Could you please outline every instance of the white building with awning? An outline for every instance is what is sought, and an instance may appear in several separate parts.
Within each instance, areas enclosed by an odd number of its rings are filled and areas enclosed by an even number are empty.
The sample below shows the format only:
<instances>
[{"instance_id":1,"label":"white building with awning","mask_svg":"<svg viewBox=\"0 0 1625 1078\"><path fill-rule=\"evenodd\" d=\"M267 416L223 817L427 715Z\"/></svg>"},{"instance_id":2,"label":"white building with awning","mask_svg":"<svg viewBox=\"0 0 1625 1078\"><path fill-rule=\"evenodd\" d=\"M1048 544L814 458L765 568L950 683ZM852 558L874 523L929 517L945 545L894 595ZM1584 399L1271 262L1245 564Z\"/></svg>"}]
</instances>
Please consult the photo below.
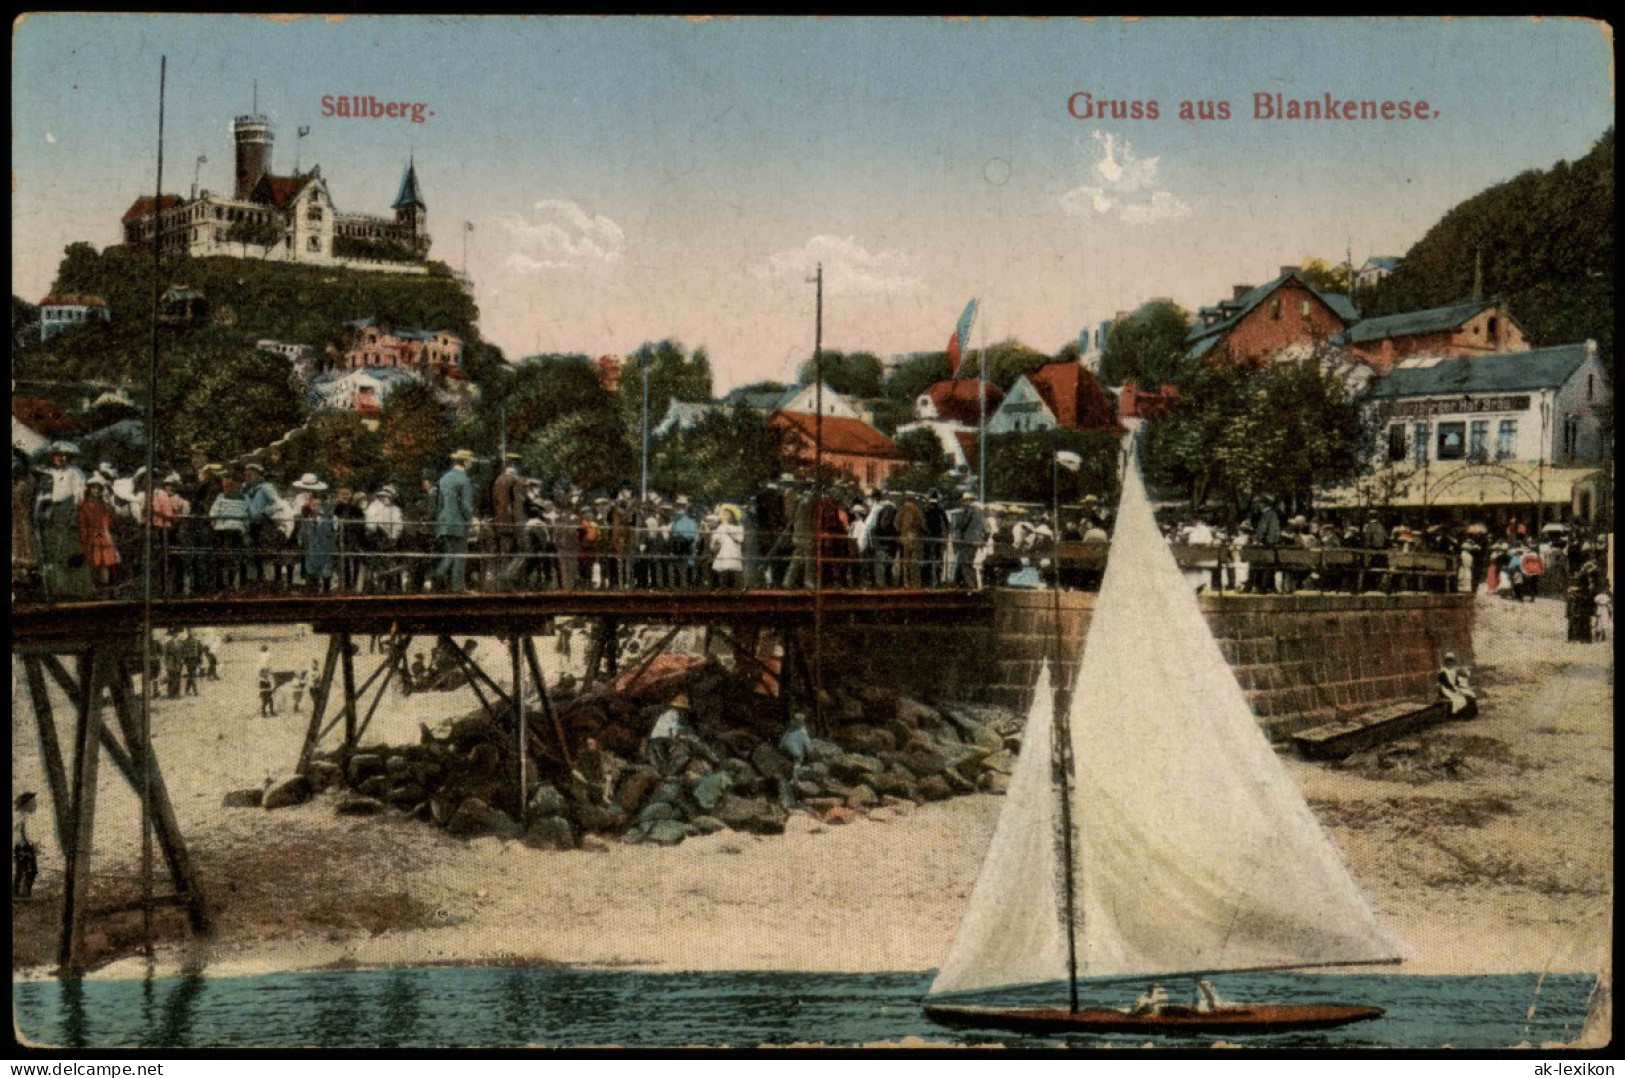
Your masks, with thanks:
<instances>
[{"instance_id":1,"label":"white building with awning","mask_svg":"<svg viewBox=\"0 0 1625 1078\"><path fill-rule=\"evenodd\" d=\"M1371 385L1366 396L1382 429L1381 457L1386 463L1443 464L1454 462L1517 462L1566 466L1605 459L1611 451L1607 418L1611 412L1610 385L1593 341L1538 349L1451 357L1427 356L1409 358Z\"/></svg>"},{"instance_id":2,"label":"white building with awning","mask_svg":"<svg viewBox=\"0 0 1625 1078\"><path fill-rule=\"evenodd\" d=\"M1459 461L1420 464L1406 461L1381 465L1358 483L1317 492L1316 507L1334 510L1378 509L1420 515L1426 510L1438 510L1438 515L1470 521L1499 521L1514 516L1532 520L1594 522L1608 507L1610 478L1606 469L1595 466L1566 467L1516 461L1493 462Z\"/></svg>"}]
</instances>

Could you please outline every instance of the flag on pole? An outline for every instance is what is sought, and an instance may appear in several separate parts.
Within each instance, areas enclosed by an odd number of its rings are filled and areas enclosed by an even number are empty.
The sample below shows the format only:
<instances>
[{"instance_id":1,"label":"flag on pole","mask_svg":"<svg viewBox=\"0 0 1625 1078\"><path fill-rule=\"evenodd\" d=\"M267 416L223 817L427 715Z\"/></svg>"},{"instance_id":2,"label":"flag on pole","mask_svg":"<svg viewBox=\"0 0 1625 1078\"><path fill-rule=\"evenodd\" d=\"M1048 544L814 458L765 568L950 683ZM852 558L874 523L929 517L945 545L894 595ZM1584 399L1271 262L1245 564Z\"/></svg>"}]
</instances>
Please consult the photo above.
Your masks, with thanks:
<instances>
[{"instance_id":1,"label":"flag on pole","mask_svg":"<svg viewBox=\"0 0 1625 1078\"><path fill-rule=\"evenodd\" d=\"M947 346L947 353L950 378L956 378L963 350L968 349L970 333L977 311L978 301L974 297L968 303L959 320Z\"/></svg>"},{"instance_id":2,"label":"flag on pole","mask_svg":"<svg viewBox=\"0 0 1625 1078\"><path fill-rule=\"evenodd\" d=\"M469 232L473 232L475 230L473 222L469 221L465 221L465 231Z\"/></svg>"},{"instance_id":3,"label":"flag on pole","mask_svg":"<svg viewBox=\"0 0 1625 1078\"><path fill-rule=\"evenodd\" d=\"M309 135L311 130L310 126L302 125L297 128L297 137L301 138Z\"/></svg>"}]
</instances>

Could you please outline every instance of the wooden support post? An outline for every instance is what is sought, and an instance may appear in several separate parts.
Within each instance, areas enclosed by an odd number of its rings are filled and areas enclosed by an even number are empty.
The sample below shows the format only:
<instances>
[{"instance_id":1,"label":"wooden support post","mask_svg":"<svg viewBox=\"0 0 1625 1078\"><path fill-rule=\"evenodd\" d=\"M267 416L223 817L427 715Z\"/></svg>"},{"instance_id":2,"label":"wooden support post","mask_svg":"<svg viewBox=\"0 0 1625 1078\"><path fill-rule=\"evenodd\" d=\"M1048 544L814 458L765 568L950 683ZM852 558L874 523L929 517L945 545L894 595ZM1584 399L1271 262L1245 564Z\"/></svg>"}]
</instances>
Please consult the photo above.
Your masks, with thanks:
<instances>
[{"instance_id":1,"label":"wooden support post","mask_svg":"<svg viewBox=\"0 0 1625 1078\"><path fill-rule=\"evenodd\" d=\"M438 639L441 646L463 672L466 679L473 690L482 707L493 719L497 719L497 712L487 699L476 678L469 670L470 660L449 636L441 635Z\"/></svg>"},{"instance_id":2,"label":"wooden support post","mask_svg":"<svg viewBox=\"0 0 1625 1078\"><path fill-rule=\"evenodd\" d=\"M500 685L471 657L462 652L462 664L466 674L471 682L479 681L483 682L501 706L512 706L509 698Z\"/></svg>"},{"instance_id":3,"label":"wooden support post","mask_svg":"<svg viewBox=\"0 0 1625 1078\"><path fill-rule=\"evenodd\" d=\"M604 627L604 657L606 664L606 674L612 684L618 673L618 655L619 649L618 636L619 622L613 618L605 618L603 623Z\"/></svg>"},{"instance_id":4,"label":"wooden support post","mask_svg":"<svg viewBox=\"0 0 1625 1078\"><path fill-rule=\"evenodd\" d=\"M635 685L638 680L650 667L653 663L669 646L684 626L679 625L672 628L644 655L640 658L638 664L626 678L629 687Z\"/></svg>"},{"instance_id":5,"label":"wooden support post","mask_svg":"<svg viewBox=\"0 0 1625 1078\"><path fill-rule=\"evenodd\" d=\"M412 638L408 635L400 637L398 643L391 648L387 662L387 670L375 696L360 724L358 738L364 735L391 681L397 673L401 673L404 681L404 655L410 644Z\"/></svg>"},{"instance_id":6,"label":"wooden support post","mask_svg":"<svg viewBox=\"0 0 1625 1078\"><path fill-rule=\"evenodd\" d=\"M27 681L35 715L41 749L41 754L53 807L53 820L59 849L65 852L71 845L72 827L68 781L40 659L33 654L23 658Z\"/></svg>"},{"instance_id":7,"label":"wooden support post","mask_svg":"<svg viewBox=\"0 0 1625 1078\"><path fill-rule=\"evenodd\" d=\"M345 698L344 703L345 735L344 750L347 755L355 750L357 738L357 723L356 690L354 674L353 650L349 633L343 632L338 635Z\"/></svg>"},{"instance_id":8,"label":"wooden support post","mask_svg":"<svg viewBox=\"0 0 1625 1078\"><path fill-rule=\"evenodd\" d=\"M747 645L740 642L729 630L718 628L717 632L732 649L737 668L746 667L757 672L763 680L764 685L770 684L775 693L781 690L782 684L781 671L772 669L757 653L759 646L759 637L755 634L751 634L751 643Z\"/></svg>"},{"instance_id":9,"label":"wooden support post","mask_svg":"<svg viewBox=\"0 0 1625 1078\"><path fill-rule=\"evenodd\" d=\"M81 972L84 928L90 881L89 869L93 844L99 755L101 742L97 697L100 675L100 654L93 648L79 657L79 688L75 729L74 767L70 808L70 844L65 850L66 872L59 957L60 970L67 975Z\"/></svg>"},{"instance_id":10,"label":"wooden support post","mask_svg":"<svg viewBox=\"0 0 1625 1078\"><path fill-rule=\"evenodd\" d=\"M478 690L482 682L496 699L497 707L508 707L512 705L500 685L473 660L467 652L451 642L449 637L441 637L450 648L458 666L484 708L496 716L496 709L486 702L486 696Z\"/></svg>"},{"instance_id":11,"label":"wooden support post","mask_svg":"<svg viewBox=\"0 0 1625 1078\"><path fill-rule=\"evenodd\" d=\"M133 762L122 744L118 742L107 724L103 721L100 725L100 739L103 748L107 750L115 765L135 789L140 789ZM45 667L69 699L78 701L81 690L78 681L69 673L56 656L48 654L44 660ZM111 687L113 679L104 672L104 677ZM69 843L60 843L60 848L65 851L69 848ZM68 797L64 791L63 806L68 805Z\"/></svg>"},{"instance_id":12,"label":"wooden support post","mask_svg":"<svg viewBox=\"0 0 1625 1078\"><path fill-rule=\"evenodd\" d=\"M128 753L127 761L121 767L139 797L143 796L146 776L150 776L150 815L155 825L155 834L171 876L172 884L177 894L183 897L192 929L200 934L209 930L209 923L206 908L172 804L152 747L143 737L142 727L131 698L129 671L124 662L119 662L109 682L115 715L122 728ZM119 757L114 744L108 743L109 754L118 762Z\"/></svg>"},{"instance_id":13,"label":"wooden support post","mask_svg":"<svg viewBox=\"0 0 1625 1078\"><path fill-rule=\"evenodd\" d=\"M364 696L381 675L388 677L388 672L391 668L390 660L387 660L374 669L362 682L356 689L356 696L358 700Z\"/></svg>"},{"instance_id":14,"label":"wooden support post","mask_svg":"<svg viewBox=\"0 0 1625 1078\"><path fill-rule=\"evenodd\" d=\"M322 737L322 720L328 701L338 656L338 637L330 636L322 674L312 693L312 714L297 766L298 774L307 775L316 749Z\"/></svg>"},{"instance_id":15,"label":"wooden support post","mask_svg":"<svg viewBox=\"0 0 1625 1078\"><path fill-rule=\"evenodd\" d=\"M512 682L512 696L515 719L515 747L517 763L517 813L515 818L523 825L527 800L527 780L526 765L527 743L527 724L525 719L523 673L520 637L518 633L512 633L508 640Z\"/></svg>"},{"instance_id":16,"label":"wooden support post","mask_svg":"<svg viewBox=\"0 0 1625 1078\"><path fill-rule=\"evenodd\" d=\"M533 639L527 636L524 641L526 657L533 681L536 685L542 709L550 724L558 742L561 754L567 766L573 766L573 755L562 726L551 705L550 698Z\"/></svg>"}]
</instances>

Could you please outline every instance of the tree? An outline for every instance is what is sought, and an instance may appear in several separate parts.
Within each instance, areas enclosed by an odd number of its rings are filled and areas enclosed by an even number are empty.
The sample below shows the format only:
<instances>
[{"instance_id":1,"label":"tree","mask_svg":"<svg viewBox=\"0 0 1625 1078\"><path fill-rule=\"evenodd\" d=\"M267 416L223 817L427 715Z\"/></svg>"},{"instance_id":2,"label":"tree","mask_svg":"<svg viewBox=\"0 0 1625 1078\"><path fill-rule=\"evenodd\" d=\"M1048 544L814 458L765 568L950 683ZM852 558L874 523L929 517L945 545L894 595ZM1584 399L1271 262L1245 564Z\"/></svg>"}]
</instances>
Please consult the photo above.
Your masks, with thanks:
<instances>
[{"instance_id":1,"label":"tree","mask_svg":"<svg viewBox=\"0 0 1625 1078\"><path fill-rule=\"evenodd\" d=\"M932 352L914 355L897 366L887 377L882 388L886 397L912 405L915 399L930 385L950 377L946 352Z\"/></svg>"},{"instance_id":2,"label":"tree","mask_svg":"<svg viewBox=\"0 0 1625 1078\"><path fill-rule=\"evenodd\" d=\"M687 430L677 429L658 440L651 449L651 487L669 495L684 494L706 503L746 497L778 472L780 451L779 429L771 426L763 415L740 404L731 409L711 411Z\"/></svg>"},{"instance_id":3,"label":"tree","mask_svg":"<svg viewBox=\"0 0 1625 1078\"><path fill-rule=\"evenodd\" d=\"M1302 511L1311 505L1315 488L1351 482L1370 465L1375 435L1374 424L1331 363L1327 346L1321 346L1301 361L1261 365L1232 364L1198 365L1180 384L1182 399L1170 415L1149 422L1143 455L1150 482L1184 490L1194 510L1212 502L1230 522L1245 519L1259 500L1268 499Z\"/></svg>"},{"instance_id":4,"label":"tree","mask_svg":"<svg viewBox=\"0 0 1625 1078\"><path fill-rule=\"evenodd\" d=\"M1407 252L1399 269L1360 295L1361 307L1368 317L1446 305L1467 299L1478 281L1485 296L1504 296L1535 348L1594 338L1606 371L1612 372L1613 286L1614 129L1608 128L1584 157L1574 162L1560 161L1547 171L1532 170L1491 187L1449 209Z\"/></svg>"},{"instance_id":5,"label":"tree","mask_svg":"<svg viewBox=\"0 0 1625 1078\"><path fill-rule=\"evenodd\" d=\"M1317 257L1311 256L1304 259L1300 268L1300 274L1311 287L1323 293L1344 294L1351 292L1351 273L1347 263L1329 263Z\"/></svg>"},{"instance_id":6,"label":"tree","mask_svg":"<svg viewBox=\"0 0 1625 1078\"><path fill-rule=\"evenodd\" d=\"M526 474L543 478L549 485L566 480L584 489L609 489L623 483L631 483L638 471L637 453L618 416L611 411L599 411L564 415L529 433L519 448Z\"/></svg>"},{"instance_id":7,"label":"tree","mask_svg":"<svg viewBox=\"0 0 1625 1078\"><path fill-rule=\"evenodd\" d=\"M891 436L900 425L910 422L914 416L915 410L914 400L902 401L885 397L868 402L866 406L870 412L872 425L886 435Z\"/></svg>"},{"instance_id":8,"label":"tree","mask_svg":"<svg viewBox=\"0 0 1625 1078\"><path fill-rule=\"evenodd\" d=\"M231 334L212 327L188 335L161 352L157 407L159 453L181 459L190 444L203 444L215 459L236 457L264 447L302 424L308 409L286 358L255 349Z\"/></svg>"},{"instance_id":9,"label":"tree","mask_svg":"<svg viewBox=\"0 0 1625 1078\"><path fill-rule=\"evenodd\" d=\"M490 391L482 394L479 406L482 445L495 447L505 418L507 443L512 447L526 440L530 434L569 414L618 417L616 397L603 388L596 365L585 354L551 354L529 357L516 365L509 365L501 377L493 380Z\"/></svg>"},{"instance_id":10,"label":"tree","mask_svg":"<svg viewBox=\"0 0 1625 1078\"><path fill-rule=\"evenodd\" d=\"M1176 380L1184 363L1184 339L1189 331L1190 319L1188 313L1170 300L1156 299L1143 304L1132 313L1113 322L1102 359L1102 379L1107 384L1120 385L1131 380L1144 387Z\"/></svg>"},{"instance_id":11,"label":"tree","mask_svg":"<svg viewBox=\"0 0 1625 1078\"><path fill-rule=\"evenodd\" d=\"M434 468L453 447L451 443L453 428L444 410L429 387L419 382L398 387L385 401L380 417L381 453L390 466L391 475L400 482L411 483L426 469Z\"/></svg>"},{"instance_id":12,"label":"tree","mask_svg":"<svg viewBox=\"0 0 1625 1078\"><path fill-rule=\"evenodd\" d=\"M645 368L648 374L648 420L651 428L664 416L672 400L695 402L710 401L712 394L712 379L708 355L703 346L687 354L681 342L669 338L658 342L646 342L626 358L619 385L623 413L634 428L641 423L643 404L643 379Z\"/></svg>"},{"instance_id":13,"label":"tree","mask_svg":"<svg viewBox=\"0 0 1625 1078\"><path fill-rule=\"evenodd\" d=\"M231 257L192 258L177 256L163 258L158 280L163 287L181 282L203 294L214 309L232 309L242 334L317 345L330 339L334 327L358 318L372 318L385 325L450 331L462 339L471 377L479 384L478 361L483 357L476 305L454 279L442 276L368 273L337 267ZM52 292L96 295L107 301L112 319L94 353L72 358L84 368L84 376L105 379L133 378L142 381L149 353L154 278L151 249L113 246L98 254L89 244L72 244L64 251ZM161 352L208 327L165 327L161 328ZM56 350L56 338L45 351Z\"/></svg>"},{"instance_id":14,"label":"tree","mask_svg":"<svg viewBox=\"0 0 1625 1078\"><path fill-rule=\"evenodd\" d=\"M984 361L991 383L1007 392L1020 377L1051 361L1049 356L1012 337L979 350L967 353L962 360L958 374L962 377L977 377L983 369Z\"/></svg>"},{"instance_id":15,"label":"tree","mask_svg":"<svg viewBox=\"0 0 1625 1078\"><path fill-rule=\"evenodd\" d=\"M373 490L388 478L401 478L388 472L381 451L382 439L357 413L346 411L328 411L314 416L305 427L289 440L283 452L284 466L314 472L334 489Z\"/></svg>"},{"instance_id":16,"label":"tree","mask_svg":"<svg viewBox=\"0 0 1625 1078\"><path fill-rule=\"evenodd\" d=\"M507 361L501 348L484 341L465 342L461 362L461 370L483 391L500 390L501 382L512 372L512 366Z\"/></svg>"},{"instance_id":17,"label":"tree","mask_svg":"<svg viewBox=\"0 0 1625 1078\"><path fill-rule=\"evenodd\" d=\"M788 388L784 383L770 380L764 380L742 386L731 392L742 394L766 393L770 392L781 393Z\"/></svg>"},{"instance_id":18,"label":"tree","mask_svg":"<svg viewBox=\"0 0 1625 1078\"><path fill-rule=\"evenodd\" d=\"M1118 480L1119 437L1114 433L1070 431L1058 429L990 436L987 441L987 477L989 498L1049 504L1056 491L1063 504L1075 504L1091 493L1105 502L1114 502ZM1055 451L1068 450L1078 453L1084 463L1077 472L1051 469Z\"/></svg>"},{"instance_id":19,"label":"tree","mask_svg":"<svg viewBox=\"0 0 1625 1078\"><path fill-rule=\"evenodd\" d=\"M910 463L894 470L884 484L890 489L905 491L924 491L943 485L949 477L951 462L936 434L927 428L910 431L896 439L897 446L912 458Z\"/></svg>"},{"instance_id":20,"label":"tree","mask_svg":"<svg viewBox=\"0 0 1625 1078\"><path fill-rule=\"evenodd\" d=\"M860 399L872 399L881 395L883 366L879 357L869 352L844 353L832 350L824 350L819 358L823 382L836 392ZM814 382L814 359L810 357L798 367L798 380L803 386Z\"/></svg>"},{"instance_id":21,"label":"tree","mask_svg":"<svg viewBox=\"0 0 1625 1078\"><path fill-rule=\"evenodd\" d=\"M12 299L12 319L11 326L14 352L27 347L31 344L38 341L40 329L39 307L13 294Z\"/></svg>"},{"instance_id":22,"label":"tree","mask_svg":"<svg viewBox=\"0 0 1625 1078\"><path fill-rule=\"evenodd\" d=\"M268 257L270 250L283 240L284 232L282 228L268 220L244 219L232 223L226 234L226 241L239 244L246 258L248 246L260 247L262 259Z\"/></svg>"}]
</instances>

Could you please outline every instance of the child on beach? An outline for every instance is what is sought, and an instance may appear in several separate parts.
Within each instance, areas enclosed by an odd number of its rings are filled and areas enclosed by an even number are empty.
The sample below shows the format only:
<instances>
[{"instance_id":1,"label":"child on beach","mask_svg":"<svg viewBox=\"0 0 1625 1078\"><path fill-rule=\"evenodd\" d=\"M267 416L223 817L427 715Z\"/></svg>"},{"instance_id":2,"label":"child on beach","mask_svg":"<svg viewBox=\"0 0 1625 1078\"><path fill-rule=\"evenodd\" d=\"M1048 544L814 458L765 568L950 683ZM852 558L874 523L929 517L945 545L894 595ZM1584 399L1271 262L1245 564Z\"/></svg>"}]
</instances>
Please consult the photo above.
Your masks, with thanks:
<instances>
[{"instance_id":1,"label":"child on beach","mask_svg":"<svg viewBox=\"0 0 1625 1078\"><path fill-rule=\"evenodd\" d=\"M261 716L275 716L274 693L276 681L272 670L268 644L260 647L260 657L257 672L257 681L260 698Z\"/></svg>"}]
</instances>

